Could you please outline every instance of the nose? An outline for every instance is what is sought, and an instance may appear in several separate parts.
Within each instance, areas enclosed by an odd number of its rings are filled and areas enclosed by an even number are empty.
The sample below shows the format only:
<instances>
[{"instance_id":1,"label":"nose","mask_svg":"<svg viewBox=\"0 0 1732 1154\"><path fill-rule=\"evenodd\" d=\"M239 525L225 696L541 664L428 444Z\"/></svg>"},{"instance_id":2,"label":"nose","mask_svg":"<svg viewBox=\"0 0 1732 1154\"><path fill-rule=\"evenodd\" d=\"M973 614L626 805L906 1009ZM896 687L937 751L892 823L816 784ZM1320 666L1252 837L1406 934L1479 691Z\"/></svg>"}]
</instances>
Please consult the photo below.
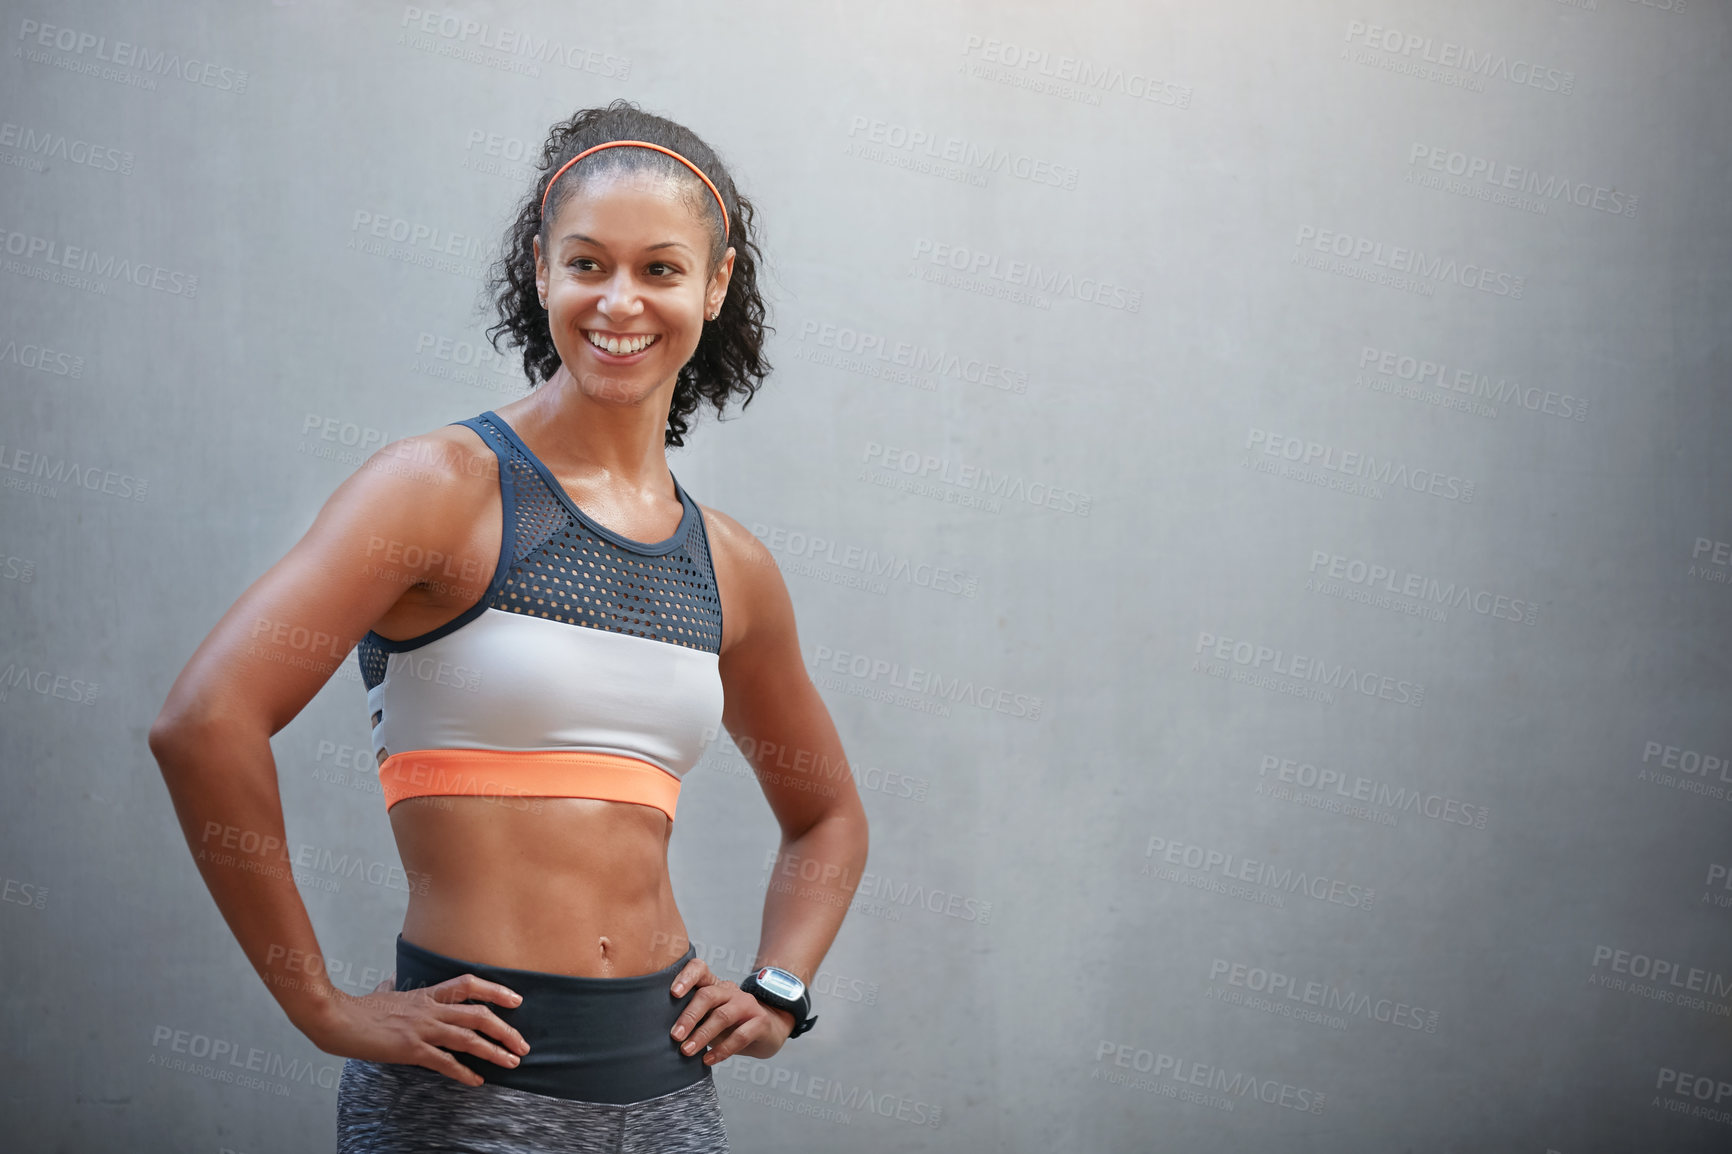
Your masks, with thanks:
<instances>
[{"instance_id":1,"label":"nose","mask_svg":"<svg viewBox=\"0 0 1732 1154\"><path fill-rule=\"evenodd\" d=\"M629 269L621 268L608 280L597 306L599 312L611 321L629 319L641 313L643 309L639 288Z\"/></svg>"}]
</instances>

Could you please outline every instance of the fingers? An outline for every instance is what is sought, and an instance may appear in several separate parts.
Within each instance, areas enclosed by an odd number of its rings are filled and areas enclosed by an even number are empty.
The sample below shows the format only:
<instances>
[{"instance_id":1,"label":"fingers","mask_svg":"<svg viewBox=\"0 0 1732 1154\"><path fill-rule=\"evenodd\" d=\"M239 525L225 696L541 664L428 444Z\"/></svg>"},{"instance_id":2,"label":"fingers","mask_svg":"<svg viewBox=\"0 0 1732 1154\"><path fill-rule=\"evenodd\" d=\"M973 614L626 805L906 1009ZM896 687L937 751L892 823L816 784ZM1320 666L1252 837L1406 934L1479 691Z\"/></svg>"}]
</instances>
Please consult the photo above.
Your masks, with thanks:
<instances>
[{"instance_id":1,"label":"fingers","mask_svg":"<svg viewBox=\"0 0 1732 1154\"><path fill-rule=\"evenodd\" d=\"M442 1002L461 1002L472 999L479 999L514 1008L522 1003L521 996L503 985L483 979L473 974L464 973L431 987L435 1000Z\"/></svg>"},{"instance_id":2,"label":"fingers","mask_svg":"<svg viewBox=\"0 0 1732 1154\"><path fill-rule=\"evenodd\" d=\"M748 999L753 1007L759 1005L756 999L740 993L737 985L728 981L718 981L699 988L672 1028L675 1038L682 1039L680 1051L688 1055L695 1054L719 1034L740 1024L753 1015L741 999Z\"/></svg>"},{"instance_id":3,"label":"fingers","mask_svg":"<svg viewBox=\"0 0 1732 1154\"><path fill-rule=\"evenodd\" d=\"M394 990L394 984L395 972L389 975L376 986L372 992L376 993L383 992L389 992Z\"/></svg>"},{"instance_id":4,"label":"fingers","mask_svg":"<svg viewBox=\"0 0 1732 1154\"><path fill-rule=\"evenodd\" d=\"M670 988L674 996L681 997L691 988L716 980L706 963L700 958L694 957L676 975Z\"/></svg>"},{"instance_id":5,"label":"fingers","mask_svg":"<svg viewBox=\"0 0 1732 1154\"><path fill-rule=\"evenodd\" d=\"M670 1029L671 1036L677 1040L685 1038L703 1017L707 1007L716 1003L727 994L721 987L736 987L733 983L718 979L701 959L694 958L677 975L671 989L676 996L682 996L688 990L695 988L696 992Z\"/></svg>"},{"instance_id":6,"label":"fingers","mask_svg":"<svg viewBox=\"0 0 1732 1154\"><path fill-rule=\"evenodd\" d=\"M472 974L464 974L431 988L436 1004L454 1013L457 1017L445 1016L446 1021L459 1020L473 1029L497 1038L517 1054L526 1054L530 1048L521 1033L501 1019L486 1006L472 1003L479 998L514 1008L522 1002L521 996L501 985L480 978Z\"/></svg>"},{"instance_id":7,"label":"fingers","mask_svg":"<svg viewBox=\"0 0 1732 1154\"><path fill-rule=\"evenodd\" d=\"M507 1050L482 1035L479 1031L489 1026L483 1015L491 1019L491 1012L480 1006L457 1006L443 1008L458 1015L459 1020L444 1018L436 1019L434 1026L424 1036L424 1040L451 1050L457 1050L473 1054L506 1068L516 1068L521 1060L518 1054ZM528 1049L514 1030L510 1032L526 1054ZM493 1019L494 1023L506 1030L511 1029Z\"/></svg>"},{"instance_id":8,"label":"fingers","mask_svg":"<svg viewBox=\"0 0 1732 1154\"><path fill-rule=\"evenodd\" d=\"M515 1057L527 1054L530 1047L520 1032L500 1019L487 1006L466 1004L449 1005L439 1004L440 1021L454 1023L475 1033L477 1043L486 1047L484 1051L467 1046L463 1048L502 1064L517 1065L515 1061L505 1063L496 1055L505 1053L507 1047ZM498 1040L504 1048L493 1043L489 1038Z\"/></svg>"},{"instance_id":9,"label":"fingers","mask_svg":"<svg viewBox=\"0 0 1732 1154\"><path fill-rule=\"evenodd\" d=\"M437 1032L424 1035L424 1039L446 1047L471 1053L508 1068L516 1067L531 1048L522 1034L495 1014L482 1000L510 1007L521 1005L522 997L506 987L471 974L463 974L423 990L431 1000L434 1019L440 1027Z\"/></svg>"},{"instance_id":10,"label":"fingers","mask_svg":"<svg viewBox=\"0 0 1732 1154\"><path fill-rule=\"evenodd\" d=\"M779 1049L778 1034L784 1042L792 1027L792 1016L789 1012L767 1006L748 995L742 994L726 1008L738 1011L738 1022L730 1028L725 1028L711 1040L703 1060L708 1065L713 1066L734 1055L743 1052L759 1057L769 1056L758 1043L767 1040Z\"/></svg>"},{"instance_id":11,"label":"fingers","mask_svg":"<svg viewBox=\"0 0 1732 1154\"><path fill-rule=\"evenodd\" d=\"M465 1085L474 1086L482 1085L485 1080L478 1074L461 1063L448 1051L426 1043L412 1055L413 1063L433 1070Z\"/></svg>"}]
</instances>

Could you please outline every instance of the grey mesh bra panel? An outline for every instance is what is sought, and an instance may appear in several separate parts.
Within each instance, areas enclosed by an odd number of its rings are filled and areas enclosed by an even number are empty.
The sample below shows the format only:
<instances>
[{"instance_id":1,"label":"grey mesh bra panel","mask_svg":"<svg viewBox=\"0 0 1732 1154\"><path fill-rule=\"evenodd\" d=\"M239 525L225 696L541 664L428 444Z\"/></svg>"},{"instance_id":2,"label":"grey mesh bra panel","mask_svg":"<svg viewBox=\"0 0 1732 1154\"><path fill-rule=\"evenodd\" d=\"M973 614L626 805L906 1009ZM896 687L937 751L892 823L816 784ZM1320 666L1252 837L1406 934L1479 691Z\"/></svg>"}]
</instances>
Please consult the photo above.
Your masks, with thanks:
<instances>
[{"instance_id":1,"label":"grey mesh bra panel","mask_svg":"<svg viewBox=\"0 0 1732 1154\"><path fill-rule=\"evenodd\" d=\"M498 566L483 598L453 620L417 637L393 641L370 631L357 646L357 659L368 690L384 681L389 653L414 649L463 626L489 607L720 653L721 608L701 512L675 479L684 514L674 536L660 543L635 542L601 526L580 511L553 476L492 410L458 423L476 429L499 456L504 529Z\"/></svg>"}]
</instances>

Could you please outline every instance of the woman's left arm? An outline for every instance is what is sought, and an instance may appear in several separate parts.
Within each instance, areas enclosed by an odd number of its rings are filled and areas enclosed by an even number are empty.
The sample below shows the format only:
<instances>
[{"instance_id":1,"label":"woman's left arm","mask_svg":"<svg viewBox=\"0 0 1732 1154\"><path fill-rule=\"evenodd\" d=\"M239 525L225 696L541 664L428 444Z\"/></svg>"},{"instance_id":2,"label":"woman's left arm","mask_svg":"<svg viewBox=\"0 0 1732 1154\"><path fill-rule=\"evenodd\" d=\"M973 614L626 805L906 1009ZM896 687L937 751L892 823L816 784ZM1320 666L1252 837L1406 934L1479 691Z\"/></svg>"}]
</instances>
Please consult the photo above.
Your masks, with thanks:
<instances>
[{"instance_id":1,"label":"woman's left arm","mask_svg":"<svg viewBox=\"0 0 1732 1154\"><path fill-rule=\"evenodd\" d=\"M759 947L753 966L774 965L794 973L809 986L838 932L861 876L868 852L867 818L833 722L806 669L785 584L769 550L738 521L706 508L705 518L718 585L730 591L723 624L731 625L719 660L725 698L723 724L751 765L782 832L766 896ZM705 1061L712 1065L736 1053L765 1059L778 1051L796 1022L789 1012L764 1005L732 981L715 976L701 959L693 959L677 976L672 988L677 997L693 986L699 987L672 1031L687 1053L709 1045Z\"/></svg>"}]
</instances>

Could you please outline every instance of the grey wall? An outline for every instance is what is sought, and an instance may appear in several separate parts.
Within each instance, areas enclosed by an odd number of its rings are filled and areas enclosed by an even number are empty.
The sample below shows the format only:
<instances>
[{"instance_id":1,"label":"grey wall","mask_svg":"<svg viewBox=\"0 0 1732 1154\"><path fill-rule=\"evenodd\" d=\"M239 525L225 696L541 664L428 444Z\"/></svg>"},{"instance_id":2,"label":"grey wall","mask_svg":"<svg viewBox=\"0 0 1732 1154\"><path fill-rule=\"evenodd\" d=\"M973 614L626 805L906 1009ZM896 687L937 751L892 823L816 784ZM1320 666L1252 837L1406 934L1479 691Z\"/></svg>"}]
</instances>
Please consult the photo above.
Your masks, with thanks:
<instances>
[{"instance_id":1,"label":"grey wall","mask_svg":"<svg viewBox=\"0 0 1732 1154\"><path fill-rule=\"evenodd\" d=\"M292 1029L243 958L191 864L144 733L191 649L372 448L519 396L512 365L476 362L479 276L552 121L621 95L689 123L719 148L762 213L778 372L741 420L706 421L670 462L689 491L763 535L787 575L810 668L845 738L874 828L869 874L818 980L821 1027L768 1062L730 1059L716 1073L739 1151L1692 1151L1732 1145L1732 757L1728 355L1731 14L1718 0L1043 4L217 5L7 4L0 82L0 366L5 835L0 842L0 1118L12 1149L288 1152L330 1148L338 1065ZM308 857L301 890L343 988L362 993L385 971L407 897L368 756L363 694L353 660L274 742L290 836ZM671 856L680 909L714 967L736 972L751 960L776 828L742 758L718 749L688 779ZM494 46L503 35L563 51L541 62Z\"/></svg>"}]
</instances>

